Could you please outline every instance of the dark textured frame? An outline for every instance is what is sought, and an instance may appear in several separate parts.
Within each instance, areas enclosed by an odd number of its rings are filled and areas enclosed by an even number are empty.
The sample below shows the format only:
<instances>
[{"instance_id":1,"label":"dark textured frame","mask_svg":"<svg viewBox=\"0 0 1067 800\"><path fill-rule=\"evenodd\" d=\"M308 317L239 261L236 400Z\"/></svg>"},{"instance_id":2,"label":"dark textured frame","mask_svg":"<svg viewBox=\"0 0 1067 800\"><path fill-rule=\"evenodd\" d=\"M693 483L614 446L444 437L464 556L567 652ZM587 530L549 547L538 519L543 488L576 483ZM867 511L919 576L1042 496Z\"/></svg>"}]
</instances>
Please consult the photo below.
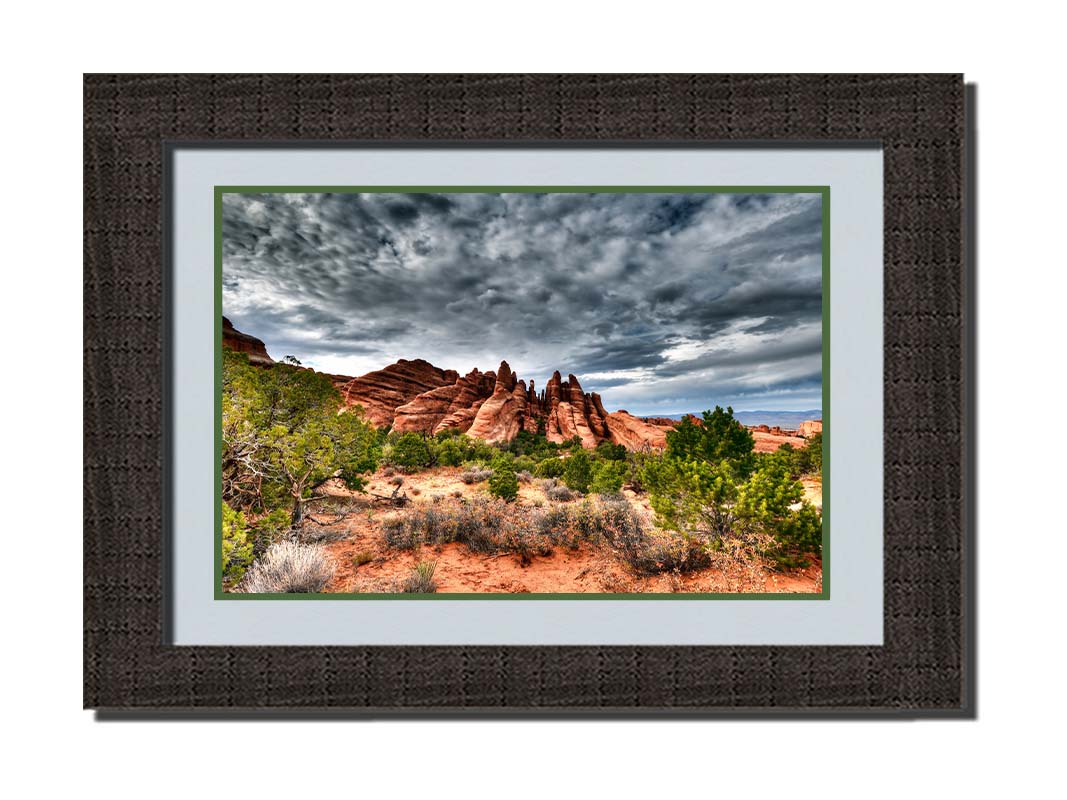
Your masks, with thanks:
<instances>
[{"instance_id":1,"label":"dark textured frame","mask_svg":"<svg viewBox=\"0 0 1067 800\"><path fill-rule=\"evenodd\" d=\"M973 213L973 140L965 123L965 87L958 75L206 75L89 75L84 79L84 705L110 715L174 712L225 713L288 709L302 713L596 712L872 716L975 716L973 523L973 398L967 390L973 368L973 283L964 257L973 242L964 209ZM166 345L163 197L166 142L340 143L354 141L394 146L449 143L699 146L750 143L820 146L879 143L884 151L885 645L880 647L630 646L180 647L166 644L165 556Z\"/></svg>"}]
</instances>

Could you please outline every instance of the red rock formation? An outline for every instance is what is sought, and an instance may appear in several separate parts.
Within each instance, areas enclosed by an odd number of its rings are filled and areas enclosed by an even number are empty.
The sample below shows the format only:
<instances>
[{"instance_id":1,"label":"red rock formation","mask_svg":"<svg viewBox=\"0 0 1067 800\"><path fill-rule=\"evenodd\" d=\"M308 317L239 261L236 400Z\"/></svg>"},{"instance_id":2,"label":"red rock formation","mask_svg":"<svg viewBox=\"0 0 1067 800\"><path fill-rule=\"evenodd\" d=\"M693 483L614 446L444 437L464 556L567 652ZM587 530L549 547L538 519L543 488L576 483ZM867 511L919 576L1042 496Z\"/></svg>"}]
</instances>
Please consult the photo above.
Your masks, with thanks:
<instances>
[{"instance_id":1,"label":"red rock formation","mask_svg":"<svg viewBox=\"0 0 1067 800\"><path fill-rule=\"evenodd\" d=\"M423 360L401 360L389 366L356 378L338 375L326 375L339 390L346 407L361 406L370 422L379 427L391 426L394 431L433 434L452 428L489 442L511 441L522 430L534 433L542 430L550 441L560 443L577 437L585 448L594 448L600 441L615 441L631 449L664 448L666 431L676 423L670 419L667 426L642 421L623 411L608 414L598 393L585 394L577 377L572 374L564 382L558 370L539 394L533 381L520 380L504 360L497 371L483 373L476 369L461 377L454 370L442 370ZM267 366L274 365L262 341L234 329L228 318L223 320L223 344L230 349L248 354L252 364Z\"/></svg>"},{"instance_id":2,"label":"red rock formation","mask_svg":"<svg viewBox=\"0 0 1067 800\"><path fill-rule=\"evenodd\" d=\"M410 402L420 395L431 390L455 384L459 376L454 370L442 370L421 359L409 360L402 359L387 367L353 379L341 387L341 394L346 406L361 405L369 421L380 427L392 425L398 408Z\"/></svg>"},{"instance_id":3,"label":"red rock formation","mask_svg":"<svg viewBox=\"0 0 1067 800\"><path fill-rule=\"evenodd\" d=\"M624 410L620 410L606 415L605 422L612 441L625 447L630 450L661 449L666 446L666 433L669 427L652 425L633 416Z\"/></svg>"},{"instance_id":4,"label":"red rock formation","mask_svg":"<svg viewBox=\"0 0 1067 800\"><path fill-rule=\"evenodd\" d=\"M439 387L420 394L407 403L396 408L392 426L393 430L403 433L412 431L426 433L433 433L436 427L447 414L461 388L459 381L455 384Z\"/></svg>"},{"instance_id":5,"label":"red rock formation","mask_svg":"<svg viewBox=\"0 0 1067 800\"><path fill-rule=\"evenodd\" d=\"M775 434L772 427L771 432L751 431L754 441L756 452L760 453L775 452L783 445L788 443L796 449L804 447L806 443L804 439L791 435L791 432L785 431Z\"/></svg>"},{"instance_id":6,"label":"red rock formation","mask_svg":"<svg viewBox=\"0 0 1067 800\"><path fill-rule=\"evenodd\" d=\"M528 412L527 391L525 385L519 383L506 361L502 361L496 376L494 390L491 396L481 404L467 433L471 437L483 439L488 442L509 441L523 428Z\"/></svg>"},{"instance_id":7,"label":"red rock formation","mask_svg":"<svg viewBox=\"0 0 1067 800\"><path fill-rule=\"evenodd\" d=\"M263 341L255 337L235 329L228 318L222 317L222 346L233 351L247 354L251 364L259 366L267 366L275 363L267 352Z\"/></svg>"},{"instance_id":8,"label":"red rock formation","mask_svg":"<svg viewBox=\"0 0 1067 800\"><path fill-rule=\"evenodd\" d=\"M255 366L268 367L276 363L268 354L262 341L257 338L237 330L227 318L223 317L222 336L222 346L228 349L248 354L250 363ZM340 391L344 385L353 380L352 376L324 373L320 373L329 379L335 388ZM308 367L299 367L313 371Z\"/></svg>"},{"instance_id":9,"label":"red rock formation","mask_svg":"<svg viewBox=\"0 0 1067 800\"><path fill-rule=\"evenodd\" d=\"M543 392L538 393L533 381L519 380L505 360L496 372L482 373L476 369L449 385L438 386L419 394L395 408L391 424L397 432L413 431L434 434L446 429L455 429L488 442L509 441L522 430L534 433L542 429L548 440L559 443L577 436L585 447L592 448L604 440L619 442L632 449L661 448L665 445L665 432L676 423L669 419L667 427L645 423L624 412L607 413L599 394L584 392L577 377L570 374L565 382L558 372L554 373ZM379 402L376 424L386 424L385 403ZM366 376L358 380L368 383Z\"/></svg>"},{"instance_id":10,"label":"red rock formation","mask_svg":"<svg viewBox=\"0 0 1067 800\"><path fill-rule=\"evenodd\" d=\"M667 428L669 429L675 427L680 421L667 417L641 417L642 421L655 426Z\"/></svg>"},{"instance_id":11,"label":"red rock formation","mask_svg":"<svg viewBox=\"0 0 1067 800\"><path fill-rule=\"evenodd\" d=\"M391 426L395 431L433 434L452 428L489 442L510 441L521 430L536 432L543 429L548 440L559 444L577 436L585 448L592 448L602 441L612 441L633 450L660 449L666 447L666 433L679 423L669 418L640 419L623 410L608 414L598 393L585 394L577 377L572 374L564 381L557 370L539 395L533 382L520 381L505 360L496 373L473 370L461 378L454 370L442 370L423 360L401 360L383 369L355 378L339 375L326 375L339 390L346 406L362 405L369 421L380 427ZM751 426L757 452L772 452L787 442L798 448L807 445L806 438L822 430L822 420L803 421L797 433L766 425ZM261 340L235 329L227 318L223 318L223 347L247 354L251 363L265 368L274 364ZM703 424L700 418L689 414L694 423Z\"/></svg>"}]
</instances>

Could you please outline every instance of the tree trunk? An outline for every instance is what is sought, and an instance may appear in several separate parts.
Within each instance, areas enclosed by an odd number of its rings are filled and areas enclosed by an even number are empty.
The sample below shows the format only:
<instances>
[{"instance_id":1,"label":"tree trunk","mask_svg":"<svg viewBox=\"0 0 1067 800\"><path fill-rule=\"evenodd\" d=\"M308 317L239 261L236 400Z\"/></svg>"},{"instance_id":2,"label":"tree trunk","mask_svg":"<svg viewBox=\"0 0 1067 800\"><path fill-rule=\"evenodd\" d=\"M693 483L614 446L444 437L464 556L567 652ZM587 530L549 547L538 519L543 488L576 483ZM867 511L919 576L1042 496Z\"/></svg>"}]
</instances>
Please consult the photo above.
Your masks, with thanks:
<instances>
[{"instance_id":1,"label":"tree trunk","mask_svg":"<svg viewBox=\"0 0 1067 800\"><path fill-rule=\"evenodd\" d=\"M294 504L291 521L293 527L298 527L302 525L304 514L304 499L299 495L294 498Z\"/></svg>"}]
</instances>

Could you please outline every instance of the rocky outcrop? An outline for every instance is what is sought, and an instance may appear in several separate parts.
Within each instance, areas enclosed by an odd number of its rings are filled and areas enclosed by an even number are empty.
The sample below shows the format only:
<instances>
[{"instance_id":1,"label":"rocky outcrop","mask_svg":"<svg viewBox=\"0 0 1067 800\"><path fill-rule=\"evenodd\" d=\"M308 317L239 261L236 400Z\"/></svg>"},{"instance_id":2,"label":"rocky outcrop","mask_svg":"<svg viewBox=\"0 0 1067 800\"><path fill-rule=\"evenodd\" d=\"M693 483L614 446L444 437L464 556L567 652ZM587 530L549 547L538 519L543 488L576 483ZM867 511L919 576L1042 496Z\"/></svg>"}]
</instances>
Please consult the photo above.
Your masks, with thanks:
<instances>
[{"instance_id":1,"label":"rocky outcrop","mask_svg":"<svg viewBox=\"0 0 1067 800\"><path fill-rule=\"evenodd\" d=\"M669 429L675 427L679 421L668 417L643 417L642 420L647 423L659 427L664 427Z\"/></svg>"},{"instance_id":2,"label":"rocky outcrop","mask_svg":"<svg viewBox=\"0 0 1067 800\"><path fill-rule=\"evenodd\" d=\"M339 388L346 406L362 405L368 420L378 427L392 426L398 408L407 404L420 395L435 389L455 384L459 376L454 370L443 370L422 359L410 360L401 359L388 367L353 379Z\"/></svg>"},{"instance_id":3,"label":"rocky outcrop","mask_svg":"<svg viewBox=\"0 0 1067 800\"><path fill-rule=\"evenodd\" d=\"M583 447L592 448L600 441L609 437L601 414L596 409L591 397L584 393L578 380L573 374L569 375L567 381L562 381L560 373L555 371L546 388L544 410L546 419L545 434L549 441L558 443L577 437L581 440Z\"/></svg>"},{"instance_id":4,"label":"rocky outcrop","mask_svg":"<svg viewBox=\"0 0 1067 800\"><path fill-rule=\"evenodd\" d=\"M776 451L786 443L796 449L803 448L806 444L805 440L795 435L790 431L783 431L780 427L771 426L767 432L750 429L754 442L754 448L757 453L767 453Z\"/></svg>"},{"instance_id":5,"label":"rocky outcrop","mask_svg":"<svg viewBox=\"0 0 1067 800\"><path fill-rule=\"evenodd\" d=\"M393 395L375 394L371 389L382 386L387 372L390 379L396 379L397 365L411 365L417 362L399 362L391 368L356 379L361 404L369 410L368 417L379 426L391 425L394 431L435 434L447 429L454 429L488 442L510 441L521 431L544 434L551 442L560 443L578 437L584 447L592 448L602 441L616 441L631 449L663 448L666 428L646 423L624 412L608 413L599 394L585 392L576 376L570 374L565 381L558 371L553 374L543 391L538 392L534 382L520 379L504 360L497 370L483 373L476 369L446 385L439 385L417 394L389 411ZM426 361L420 369L421 380L438 380L428 376ZM349 392L347 397L355 399L356 393Z\"/></svg>"},{"instance_id":6,"label":"rocky outcrop","mask_svg":"<svg viewBox=\"0 0 1067 800\"><path fill-rule=\"evenodd\" d=\"M660 449L666 447L666 432L674 426L653 425L635 417L624 410L620 410L606 415L605 423L610 435L610 440L631 450Z\"/></svg>"},{"instance_id":7,"label":"rocky outcrop","mask_svg":"<svg viewBox=\"0 0 1067 800\"><path fill-rule=\"evenodd\" d=\"M267 352L264 341L235 329L228 318L222 317L222 346L235 352L247 354L251 364L258 366L267 366L275 363Z\"/></svg>"},{"instance_id":8,"label":"rocky outcrop","mask_svg":"<svg viewBox=\"0 0 1067 800\"><path fill-rule=\"evenodd\" d=\"M498 369L492 395L480 405L470 427L467 431L468 436L482 439L488 442L509 441L521 430L525 428L525 421L530 411L525 383L519 382L507 363L503 361Z\"/></svg>"},{"instance_id":9,"label":"rocky outcrop","mask_svg":"<svg viewBox=\"0 0 1067 800\"><path fill-rule=\"evenodd\" d=\"M268 367L277 363L267 353L264 343L257 338L235 329L228 318L222 317L222 346L233 351L247 354L250 362L253 366ZM353 380L352 376L324 373L320 373L330 380L334 387L340 391L344 385ZM302 369L312 369L308 367L296 367Z\"/></svg>"},{"instance_id":10,"label":"rocky outcrop","mask_svg":"<svg viewBox=\"0 0 1067 800\"><path fill-rule=\"evenodd\" d=\"M454 384L437 388L421 394L397 409L392 428L399 432L416 432L434 434L447 429L456 429L462 432L469 431L482 404L493 395L496 384L496 374L492 371L484 373L475 368L466 375L458 378Z\"/></svg>"},{"instance_id":11,"label":"rocky outcrop","mask_svg":"<svg viewBox=\"0 0 1067 800\"><path fill-rule=\"evenodd\" d=\"M818 420L808 420L801 423L796 434L802 437L807 438L817 433L821 433L823 428L822 419Z\"/></svg>"},{"instance_id":12,"label":"rocky outcrop","mask_svg":"<svg viewBox=\"0 0 1067 800\"><path fill-rule=\"evenodd\" d=\"M577 437L585 448L593 448L602 441L613 441L635 450L665 447L665 432L671 427L640 420L624 411L608 413L598 393L585 393L577 377L570 373L565 381L557 370L539 394L533 381L520 380L507 362L503 360L496 372L473 370L461 377L455 370L443 370L422 359L401 360L384 368L355 378L339 375L326 375L338 389L346 407L361 406L369 422L379 427L391 427L394 431L434 434L451 428L491 443L509 441L521 431L544 434L551 442L560 443ZM234 329L228 318L223 320L223 344L230 349L248 354L251 363L261 366L274 365L262 341Z\"/></svg>"}]
</instances>

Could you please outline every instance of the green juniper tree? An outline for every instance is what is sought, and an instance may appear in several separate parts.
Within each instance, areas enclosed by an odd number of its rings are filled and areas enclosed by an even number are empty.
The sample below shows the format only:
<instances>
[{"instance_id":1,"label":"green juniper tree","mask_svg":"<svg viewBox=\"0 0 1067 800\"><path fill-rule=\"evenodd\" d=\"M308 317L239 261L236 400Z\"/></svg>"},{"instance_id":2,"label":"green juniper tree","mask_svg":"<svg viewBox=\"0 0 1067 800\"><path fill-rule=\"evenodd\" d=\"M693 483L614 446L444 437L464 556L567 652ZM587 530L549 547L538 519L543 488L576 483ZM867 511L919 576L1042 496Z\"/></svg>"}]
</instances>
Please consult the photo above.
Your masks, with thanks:
<instances>
[{"instance_id":1,"label":"green juniper tree","mask_svg":"<svg viewBox=\"0 0 1067 800\"><path fill-rule=\"evenodd\" d=\"M515 500L518 494L519 483L512 463L502 455L493 460L492 465L493 473L488 480L488 486L490 493L509 502Z\"/></svg>"},{"instance_id":2,"label":"green juniper tree","mask_svg":"<svg viewBox=\"0 0 1067 800\"><path fill-rule=\"evenodd\" d=\"M351 489L362 489L362 475L376 467L379 448L379 434L365 419L360 408L342 410L340 395L327 376L283 362L266 368L250 366L246 356L224 350L223 393L223 451L222 464L224 500L235 506L268 512L286 503L291 507L292 525L302 524L305 503L315 489L330 478L338 477Z\"/></svg>"},{"instance_id":3,"label":"green juniper tree","mask_svg":"<svg viewBox=\"0 0 1067 800\"><path fill-rule=\"evenodd\" d=\"M667 451L660 457L645 458L641 471L641 481L649 493L650 503L664 527L704 540L714 550L729 541L744 540L754 542L783 564L802 563L803 554L821 551L821 514L802 499L802 487L792 476L794 452L777 453L756 458L753 436L733 418L732 409L717 408L703 413L703 425L687 418L667 435Z\"/></svg>"}]
</instances>

